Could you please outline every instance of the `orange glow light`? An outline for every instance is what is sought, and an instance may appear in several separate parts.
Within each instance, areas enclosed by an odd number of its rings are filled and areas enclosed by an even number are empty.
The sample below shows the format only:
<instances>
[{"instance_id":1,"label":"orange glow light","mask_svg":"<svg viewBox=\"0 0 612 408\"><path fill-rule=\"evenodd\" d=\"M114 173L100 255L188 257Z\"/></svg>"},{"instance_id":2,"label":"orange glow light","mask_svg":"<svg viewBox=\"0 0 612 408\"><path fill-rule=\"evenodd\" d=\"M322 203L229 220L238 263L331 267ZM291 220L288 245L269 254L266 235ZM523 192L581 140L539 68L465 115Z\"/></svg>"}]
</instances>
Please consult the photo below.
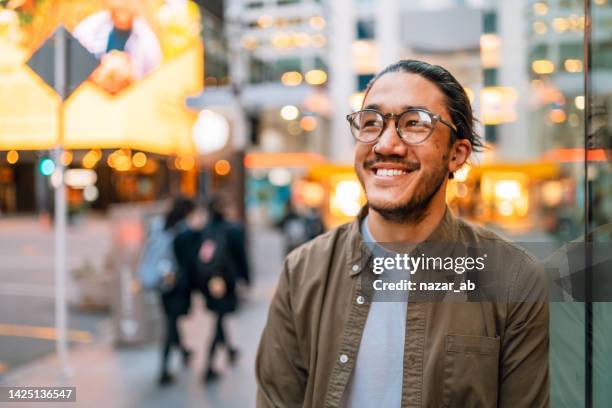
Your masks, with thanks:
<instances>
[{"instance_id":1,"label":"orange glow light","mask_svg":"<svg viewBox=\"0 0 612 408\"><path fill-rule=\"evenodd\" d=\"M19 154L16 150L12 150L7 153L7 160L9 164L15 164L19 159Z\"/></svg>"},{"instance_id":2,"label":"orange glow light","mask_svg":"<svg viewBox=\"0 0 612 408\"><path fill-rule=\"evenodd\" d=\"M65 150L67 151L63 151L61 157L61 161L64 166L69 166L72 162L73 158L73 154L71 151Z\"/></svg>"},{"instance_id":3,"label":"orange glow light","mask_svg":"<svg viewBox=\"0 0 612 408\"><path fill-rule=\"evenodd\" d=\"M91 150L87 153L86 153L82 160L82 164L84 168L90 169L94 167L100 159L101 157L101 152L98 150Z\"/></svg>"},{"instance_id":4,"label":"orange glow light","mask_svg":"<svg viewBox=\"0 0 612 408\"><path fill-rule=\"evenodd\" d=\"M550 74L554 72L555 71L555 67L553 63L551 61L547 60L537 60L532 62L532 70L537 74Z\"/></svg>"},{"instance_id":5,"label":"orange glow light","mask_svg":"<svg viewBox=\"0 0 612 408\"><path fill-rule=\"evenodd\" d=\"M185 171L189 171L193 169L195 165L195 160L193 157L189 156L182 156L176 159L176 167L181 170Z\"/></svg>"},{"instance_id":6,"label":"orange glow light","mask_svg":"<svg viewBox=\"0 0 612 408\"><path fill-rule=\"evenodd\" d=\"M283 74L281 78L281 82L286 86L296 86L301 84L302 82L302 75L300 72L294 71L288 71Z\"/></svg>"},{"instance_id":7,"label":"orange glow light","mask_svg":"<svg viewBox=\"0 0 612 408\"><path fill-rule=\"evenodd\" d=\"M317 121L315 117L311 116L305 116L299 121L301 128L305 131L313 131L317 126Z\"/></svg>"},{"instance_id":8,"label":"orange glow light","mask_svg":"<svg viewBox=\"0 0 612 408\"><path fill-rule=\"evenodd\" d=\"M132 158L132 162L135 167L140 168L145 166L147 162L147 157L145 153L141 152L136 152Z\"/></svg>"},{"instance_id":9,"label":"orange glow light","mask_svg":"<svg viewBox=\"0 0 612 408\"><path fill-rule=\"evenodd\" d=\"M549 112L548 118L549 116L550 121L556 124L564 123L566 121L567 117L566 113L563 110L559 109L554 109Z\"/></svg>"},{"instance_id":10,"label":"orange glow light","mask_svg":"<svg viewBox=\"0 0 612 408\"><path fill-rule=\"evenodd\" d=\"M231 170L231 166L229 162L226 160L222 159L222 160L217 161L214 166L214 169L215 173L221 176L225 176L229 174Z\"/></svg>"}]
</instances>

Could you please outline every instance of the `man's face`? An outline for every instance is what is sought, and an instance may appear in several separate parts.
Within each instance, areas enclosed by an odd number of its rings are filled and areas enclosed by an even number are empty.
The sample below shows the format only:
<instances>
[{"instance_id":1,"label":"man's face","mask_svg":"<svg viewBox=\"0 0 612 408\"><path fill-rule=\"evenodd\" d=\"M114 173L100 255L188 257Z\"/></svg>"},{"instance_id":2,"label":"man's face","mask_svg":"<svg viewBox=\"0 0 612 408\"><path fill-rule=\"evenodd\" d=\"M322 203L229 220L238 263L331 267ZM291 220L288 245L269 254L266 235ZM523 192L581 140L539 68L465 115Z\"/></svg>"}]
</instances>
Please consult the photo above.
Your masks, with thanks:
<instances>
[{"instance_id":1,"label":"man's face","mask_svg":"<svg viewBox=\"0 0 612 408\"><path fill-rule=\"evenodd\" d=\"M135 16L135 9L134 0L108 0L108 8L111 14L112 19L114 25L117 29L126 31L132 29L133 20Z\"/></svg>"},{"instance_id":2,"label":"man's face","mask_svg":"<svg viewBox=\"0 0 612 408\"><path fill-rule=\"evenodd\" d=\"M366 144L357 141L355 149L355 166L356 172L365 190L369 206L386 218L396 221L419 221L423 216L428 205L434 196L438 199L444 199L444 194L435 194L445 187L448 173L455 170L454 166L449 166L451 130L441 123L437 123L430 137L425 141L417 145L410 145L402 141L396 130L396 121L390 120L376 144ZM364 100L364 109L375 109L384 114L391 113L398 114L411 107L419 107L440 115L445 121L452 122L446 106L444 94L431 82L416 74L394 72L383 75L375 82ZM377 153L373 150L375 145Z\"/></svg>"}]
</instances>

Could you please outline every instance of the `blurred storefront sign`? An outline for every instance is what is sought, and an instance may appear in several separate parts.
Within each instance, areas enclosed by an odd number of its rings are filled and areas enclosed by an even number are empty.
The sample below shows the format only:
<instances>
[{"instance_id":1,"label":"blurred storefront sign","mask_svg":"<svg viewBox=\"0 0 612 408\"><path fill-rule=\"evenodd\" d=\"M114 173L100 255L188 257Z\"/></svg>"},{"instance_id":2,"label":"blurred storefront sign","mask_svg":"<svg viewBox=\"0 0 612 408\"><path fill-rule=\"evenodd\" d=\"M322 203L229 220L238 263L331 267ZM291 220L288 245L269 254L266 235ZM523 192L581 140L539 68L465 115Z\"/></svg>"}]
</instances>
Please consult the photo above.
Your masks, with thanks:
<instances>
[{"instance_id":1,"label":"blurred storefront sign","mask_svg":"<svg viewBox=\"0 0 612 408\"><path fill-rule=\"evenodd\" d=\"M308 184L303 184L303 187L313 191L302 191L303 194L314 194L313 201L319 201L321 204L320 208L324 224L328 229L350 221L356 216L360 209L366 202L365 195L363 191L352 166L346 166L331 164L322 164L310 168L306 176L307 181L316 183L323 189L323 198L320 197L320 191L316 191Z\"/></svg>"},{"instance_id":2,"label":"blurred storefront sign","mask_svg":"<svg viewBox=\"0 0 612 408\"><path fill-rule=\"evenodd\" d=\"M121 94L114 96L109 95L92 83L87 82L77 89L66 104L66 123L65 146L72 149L128 147L132 149L170 155L195 153L192 138L192 126L198 116L184 107L184 98L199 91L202 86L202 44L196 44L178 56L166 63L146 78L124 90Z\"/></svg>"},{"instance_id":3,"label":"blurred storefront sign","mask_svg":"<svg viewBox=\"0 0 612 408\"><path fill-rule=\"evenodd\" d=\"M74 188L83 189L87 187L95 185L97 179L97 175L95 171L88 169L67 169L64 175L64 181L67 186Z\"/></svg>"},{"instance_id":4,"label":"blurred storefront sign","mask_svg":"<svg viewBox=\"0 0 612 408\"><path fill-rule=\"evenodd\" d=\"M560 194L558 190L559 185L554 185L549 183L559 179L561 171L559 164L551 161L508 163L489 164L465 167L455 174L455 178L450 183L447 192L447 201L451 207L463 215L476 221L484 223L492 223L509 230L526 230L532 227L539 214L547 208L559 205L559 200L555 200L555 196Z\"/></svg>"},{"instance_id":5,"label":"blurred storefront sign","mask_svg":"<svg viewBox=\"0 0 612 408\"><path fill-rule=\"evenodd\" d=\"M57 112L60 101L59 96L51 89L32 71L24 66L18 68L0 69L0 150L25 150L48 149L55 145L57 140L58 120Z\"/></svg>"},{"instance_id":6,"label":"blurred storefront sign","mask_svg":"<svg viewBox=\"0 0 612 408\"><path fill-rule=\"evenodd\" d=\"M323 156L316 153L308 152L295 152L273 153L252 152L246 155L244 161L245 168L252 170L253 169L291 168L310 168L314 166L319 166L325 163L326 160Z\"/></svg>"}]
</instances>

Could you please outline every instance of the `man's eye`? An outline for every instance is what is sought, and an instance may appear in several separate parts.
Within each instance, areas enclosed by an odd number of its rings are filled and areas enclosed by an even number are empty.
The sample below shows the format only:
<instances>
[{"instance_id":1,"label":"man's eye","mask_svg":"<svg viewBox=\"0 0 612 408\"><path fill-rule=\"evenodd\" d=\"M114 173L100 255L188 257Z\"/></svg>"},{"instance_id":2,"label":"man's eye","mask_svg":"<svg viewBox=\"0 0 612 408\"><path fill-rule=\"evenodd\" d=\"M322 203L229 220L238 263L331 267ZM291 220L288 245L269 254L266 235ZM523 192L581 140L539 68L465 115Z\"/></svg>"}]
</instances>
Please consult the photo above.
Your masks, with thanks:
<instances>
[{"instance_id":1,"label":"man's eye","mask_svg":"<svg viewBox=\"0 0 612 408\"><path fill-rule=\"evenodd\" d=\"M379 125L379 123L378 122L374 120L369 120L371 121L367 121L362 124L362 128L374 127L378 127Z\"/></svg>"},{"instance_id":2,"label":"man's eye","mask_svg":"<svg viewBox=\"0 0 612 408\"><path fill-rule=\"evenodd\" d=\"M422 121L414 120L410 120L406 121L404 126L408 128L415 129L427 129L430 127L428 123Z\"/></svg>"}]
</instances>

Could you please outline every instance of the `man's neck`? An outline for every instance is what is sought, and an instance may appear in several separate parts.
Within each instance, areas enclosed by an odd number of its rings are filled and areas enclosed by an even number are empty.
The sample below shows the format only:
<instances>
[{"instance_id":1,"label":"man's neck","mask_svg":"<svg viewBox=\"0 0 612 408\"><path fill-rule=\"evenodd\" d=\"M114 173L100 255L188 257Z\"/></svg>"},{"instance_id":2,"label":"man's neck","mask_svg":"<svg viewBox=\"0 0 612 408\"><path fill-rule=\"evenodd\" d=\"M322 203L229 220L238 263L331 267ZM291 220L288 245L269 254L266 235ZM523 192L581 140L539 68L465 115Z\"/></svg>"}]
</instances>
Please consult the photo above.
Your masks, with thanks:
<instances>
[{"instance_id":1,"label":"man's neck","mask_svg":"<svg viewBox=\"0 0 612 408\"><path fill-rule=\"evenodd\" d=\"M416 244L426 240L437 227L444 216L446 210L446 206L444 201L434 199L430 204L424 217L418 223L400 223L386 219L379 213L374 210L370 210L367 218L368 228L371 235L374 241L382 243L384 242L389 243L395 242L410 243Z\"/></svg>"}]
</instances>

